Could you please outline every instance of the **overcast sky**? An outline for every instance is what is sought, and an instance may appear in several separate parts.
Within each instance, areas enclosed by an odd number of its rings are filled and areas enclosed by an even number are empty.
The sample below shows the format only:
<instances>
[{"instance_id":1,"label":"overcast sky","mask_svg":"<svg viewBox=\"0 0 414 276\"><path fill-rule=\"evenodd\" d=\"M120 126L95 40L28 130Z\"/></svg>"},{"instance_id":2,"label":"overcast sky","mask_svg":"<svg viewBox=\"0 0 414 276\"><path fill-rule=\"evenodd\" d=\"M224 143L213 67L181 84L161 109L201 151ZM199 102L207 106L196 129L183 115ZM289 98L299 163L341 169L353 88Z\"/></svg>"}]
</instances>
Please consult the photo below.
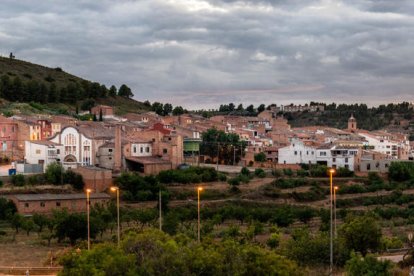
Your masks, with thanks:
<instances>
[{"instance_id":1,"label":"overcast sky","mask_svg":"<svg viewBox=\"0 0 414 276\"><path fill-rule=\"evenodd\" d=\"M5 57L11 50L17 58L53 67L61 67L66 71L87 79L119 87L123 82L131 87L136 99L167 102L190 109L218 107L220 103L267 104L305 103L310 101L337 102L364 102L371 105L387 102L414 101L414 0L408 0L313 0L156 0L124 1L92 0L70 1L2 0L0 11L0 53Z\"/></svg>"}]
</instances>

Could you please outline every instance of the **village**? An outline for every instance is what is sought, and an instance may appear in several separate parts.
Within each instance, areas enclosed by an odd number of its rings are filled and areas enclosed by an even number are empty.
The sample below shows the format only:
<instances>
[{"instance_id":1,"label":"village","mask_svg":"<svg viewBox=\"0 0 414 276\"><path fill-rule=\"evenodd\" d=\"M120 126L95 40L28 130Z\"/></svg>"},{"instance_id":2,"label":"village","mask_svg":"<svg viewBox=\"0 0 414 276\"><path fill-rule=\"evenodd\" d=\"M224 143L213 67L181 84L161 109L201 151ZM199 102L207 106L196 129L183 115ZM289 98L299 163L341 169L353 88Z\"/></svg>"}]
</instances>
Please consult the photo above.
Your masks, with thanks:
<instances>
[{"instance_id":1,"label":"village","mask_svg":"<svg viewBox=\"0 0 414 276\"><path fill-rule=\"evenodd\" d=\"M236 134L240 139L240 147L233 145L234 161L231 165L237 168L250 167L289 169L298 170L301 164L311 165L318 164L333 168L344 168L358 175L366 175L370 172L386 173L392 161L411 161L414 156L414 147L405 134L383 131L368 131L358 128L357 119L350 113L347 129L340 129L318 126L292 128L279 112L281 107L274 106L260 113L255 117L225 115L208 118L192 114L185 114L177 116L160 116L152 112L141 114L129 113L121 117L114 114L113 107L98 105L89 110L91 114L102 117L102 121L81 121L69 116L45 116L47 115L1 117L0 121L2 168L0 172L3 176L18 174L27 175L44 173L49 165L55 163L62 165L65 170L70 170L82 175L86 190L92 190L91 199L97 202L110 200L110 188L113 184L113 179L123 172L136 172L142 175L155 175L163 171L194 165L199 166L210 162L217 170L225 170L225 165L220 157L220 143L216 143L217 153L214 157L200 154L200 146L203 142L202 136L208 129L215 129L228 133ZM8 192L7 197L14 201L20 214L27 215L38 213L48 213L57 208L67 208L73 211L85 211L85 193L59 194L42 193L30 194L15 194ZM305 111L305 106L285 106L286 111ZM319 108L307 108L307 112L320 112Z\"/></svg>"}]
</instances>

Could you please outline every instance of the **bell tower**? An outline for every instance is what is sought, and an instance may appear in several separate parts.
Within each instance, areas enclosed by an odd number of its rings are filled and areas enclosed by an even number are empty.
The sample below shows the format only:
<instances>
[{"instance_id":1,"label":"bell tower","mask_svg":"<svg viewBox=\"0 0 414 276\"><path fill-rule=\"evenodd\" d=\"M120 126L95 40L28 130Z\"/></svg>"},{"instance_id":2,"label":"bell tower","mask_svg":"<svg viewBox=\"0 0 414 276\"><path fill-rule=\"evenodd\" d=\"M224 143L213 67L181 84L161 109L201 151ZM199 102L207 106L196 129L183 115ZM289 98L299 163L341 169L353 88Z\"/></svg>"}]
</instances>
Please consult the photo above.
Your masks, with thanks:
<instances>
[{"instance_id":1,"label":"bell tower","mask_svg":"<svg viewBox=\"0 0 414 276\"><path fill-rule=\"evenodd\" d=\"M348 130L352 132L356 131L357 129L357 122L352 113L351 116L348 120Z\"/></svg>"}]
</instances>

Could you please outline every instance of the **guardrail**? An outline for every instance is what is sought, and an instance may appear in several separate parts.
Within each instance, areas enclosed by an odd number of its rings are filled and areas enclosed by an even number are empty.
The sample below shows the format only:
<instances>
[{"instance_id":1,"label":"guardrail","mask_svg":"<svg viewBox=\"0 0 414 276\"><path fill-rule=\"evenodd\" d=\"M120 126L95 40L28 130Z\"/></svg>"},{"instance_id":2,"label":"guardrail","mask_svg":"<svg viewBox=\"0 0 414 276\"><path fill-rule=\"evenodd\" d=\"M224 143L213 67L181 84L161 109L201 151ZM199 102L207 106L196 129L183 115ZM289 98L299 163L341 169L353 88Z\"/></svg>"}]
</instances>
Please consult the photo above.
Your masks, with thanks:
<instances>
[{"instance_id":1,"label":"guardrail","mask_svg":"<svg viewBox=\"0 0 414 276\"><path fill-rule=\"evenodd\" d=\"M0 266L0 274L15 275L56 275L64 268L62 267L25 267L5 266Z\"/></svg>"}]
</instances>

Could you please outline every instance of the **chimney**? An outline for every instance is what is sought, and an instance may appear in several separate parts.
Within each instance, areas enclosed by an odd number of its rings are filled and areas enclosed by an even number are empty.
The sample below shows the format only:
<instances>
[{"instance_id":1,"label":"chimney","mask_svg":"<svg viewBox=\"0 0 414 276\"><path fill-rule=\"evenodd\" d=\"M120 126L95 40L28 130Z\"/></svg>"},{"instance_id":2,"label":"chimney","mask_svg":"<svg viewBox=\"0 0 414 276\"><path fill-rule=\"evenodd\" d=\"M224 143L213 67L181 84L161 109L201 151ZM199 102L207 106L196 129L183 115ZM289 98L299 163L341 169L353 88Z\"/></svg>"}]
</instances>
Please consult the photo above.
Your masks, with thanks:
<instances>
[{"instance_id":1,"label":"chimney","mask_svg":"<svg viewBox=\"0 0 414 276\"><path fill-rule=\"evenodd\" d=\"M121 143L122 139L121 134L121 130L120 126L116 126L115 131L115 148L114 159L115 157L114 164L114 172L120 172L122 164L121 160L122 158L122 145Z\"/></svg>"}]
</instances>

